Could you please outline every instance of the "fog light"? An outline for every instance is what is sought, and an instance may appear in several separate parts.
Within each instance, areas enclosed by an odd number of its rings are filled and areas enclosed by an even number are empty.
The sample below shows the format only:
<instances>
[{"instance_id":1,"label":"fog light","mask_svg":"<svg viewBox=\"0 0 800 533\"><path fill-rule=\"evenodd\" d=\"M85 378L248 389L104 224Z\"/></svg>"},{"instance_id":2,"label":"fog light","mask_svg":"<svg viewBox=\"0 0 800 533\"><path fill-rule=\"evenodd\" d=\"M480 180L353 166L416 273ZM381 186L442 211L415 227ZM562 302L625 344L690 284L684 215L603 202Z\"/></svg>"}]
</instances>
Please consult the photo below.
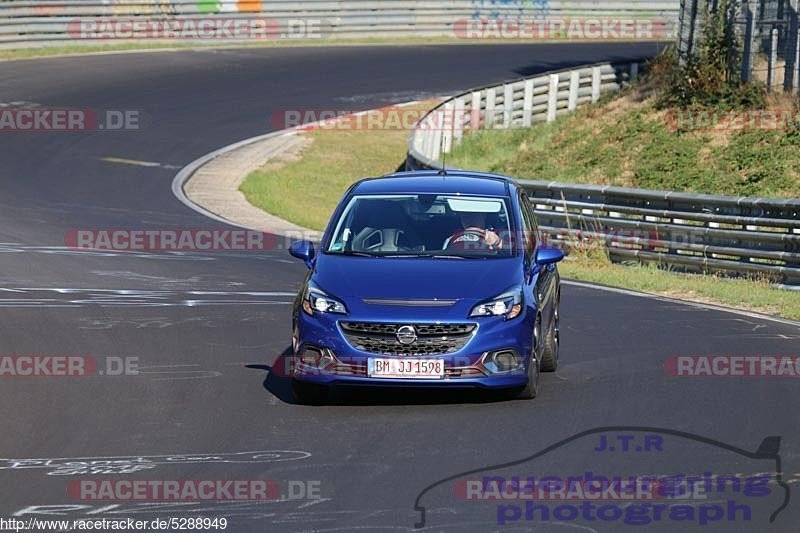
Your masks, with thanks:
<instances>
[{"instance_id":1,"label":"fog light","mask_svg":"<svg viewBox=\"0 0 800 533\"><path fill-rule=\"evenodd\" d=\"M321 361L323 355L321 349L311 346L305 346L300 356L301 362L306 365L313 366L318 365Z\"/></svg>"},{"instance_id":2,"label":"fog light","mask_svg":"<svg viewBox=\"0 0 800 533\"><path fill-rule=\"evenodd\" d=\"M517 357L515 353L510 351L504 351L497 354L494 359L498 367L499 371L506 371L511 370L519 366L519 362Z\"/></svg>"},{"instance_id":3,"label":"fog light","mask_svg":"<svg viewBox=\"0 0 800 533\"><path fill-rule=\"evenodd\" d=\"M493 373L509 372L520 367L520 359L516 352L509 350L501 350L503 351L489 353L484 359L483 364L486 369Z\"/></svg>"},{"instance_id":4,"label":"fog light","mask_svg":"<svg viewBox=\"0 0 800 533\"><path fill-rule=\"evenodd\" d=\"M299 357L302 364L306 366L313 367L319 370L324 370L330 365L336 363L336 358L327 350L319 348L315 346L305 345Z\"/></svg>"}]
</instances>

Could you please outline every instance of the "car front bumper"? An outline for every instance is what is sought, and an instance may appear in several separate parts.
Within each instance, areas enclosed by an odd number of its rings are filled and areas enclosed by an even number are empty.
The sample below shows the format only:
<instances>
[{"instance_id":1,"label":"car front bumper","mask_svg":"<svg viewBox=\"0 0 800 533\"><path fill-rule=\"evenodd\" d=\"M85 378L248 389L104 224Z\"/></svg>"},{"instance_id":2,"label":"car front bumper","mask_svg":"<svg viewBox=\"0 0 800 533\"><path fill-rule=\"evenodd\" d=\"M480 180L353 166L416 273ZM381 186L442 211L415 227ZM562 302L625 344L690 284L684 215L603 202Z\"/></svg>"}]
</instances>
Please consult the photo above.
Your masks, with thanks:
<instances>
[{"instance_id":1,"label":"car front bumper","mask_svg":"<svg viewBox=\"0 0 800 533\"><path fill-rule=\"evenodd\" d=\"M291 374L295 380L323 385L342 385L388 387L479 389L506 389L524 387L528 381L527 370L531 348L533 325L525 313L516 319L507 321L500 317L463 321L478 324L471 337L461 349L449 354L416 356L378 354L361 351L352 346L342 331L339 322L357 320L352 317L344 318L340 315L317 314L311 316L299 311L296 320L296 338L293 344L296 355L293 359ZM442 360L444 364L445 376L440 379L396 378L371 377L367 374L368 360L376 357L384 358ZM522 363L518 368L505 372L491 373L482 363L484 355L491 352L508 349L514 350L519 356ZM308 347L320 349L336 361L323 364L304 364L299 355ZM403 320L402 323L416 323L425 322L435 325L436 321L423 321ZM399 321L383 321L395 324Z\"/></svg>"}]
</instances>

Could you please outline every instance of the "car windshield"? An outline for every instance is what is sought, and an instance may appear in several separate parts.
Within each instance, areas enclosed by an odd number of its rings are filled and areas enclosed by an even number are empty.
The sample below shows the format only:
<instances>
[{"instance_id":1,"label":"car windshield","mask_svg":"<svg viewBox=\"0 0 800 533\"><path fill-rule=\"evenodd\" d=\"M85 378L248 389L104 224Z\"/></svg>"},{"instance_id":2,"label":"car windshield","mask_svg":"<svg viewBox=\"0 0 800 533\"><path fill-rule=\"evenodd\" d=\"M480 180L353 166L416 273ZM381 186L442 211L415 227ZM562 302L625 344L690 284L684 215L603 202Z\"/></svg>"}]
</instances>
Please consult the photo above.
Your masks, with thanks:
<instances>
[{"instance_id":1,"label":"car windshield","mask_svg":"<svg viewBox=\"0 0 800 533\"><path fill-rule=\"evenodd\" d=\"M509 257L515 253L511 236L512 227L505 198L494 197L424 194L402 195L365 195L353 197L342 212L326 251L331 254L395 257L487 258Z\"/></svg>"}]
</instances>

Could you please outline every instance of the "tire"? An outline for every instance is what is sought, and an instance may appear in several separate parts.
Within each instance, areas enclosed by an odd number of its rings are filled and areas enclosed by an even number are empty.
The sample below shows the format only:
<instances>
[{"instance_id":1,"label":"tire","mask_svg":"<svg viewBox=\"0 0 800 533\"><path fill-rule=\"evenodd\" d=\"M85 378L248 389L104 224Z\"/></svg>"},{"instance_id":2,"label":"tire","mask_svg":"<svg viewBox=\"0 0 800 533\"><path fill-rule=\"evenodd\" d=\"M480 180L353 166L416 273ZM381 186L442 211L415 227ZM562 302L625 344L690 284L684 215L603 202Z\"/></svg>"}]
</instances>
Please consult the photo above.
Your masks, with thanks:
<instances>
[{"instance_id":1,"label":"tire","mask_svg":"<svg viewBox=\"0 0 800 533\"><path fill-rule=\"evenodd\" d=\"M541 371L546 372L556 372L559 361L560 330L559 332L559 314L560 292L556 299L556 303L553 312L552 325L545 339L542 352Z\"/></svg>"},{"instance_id":2,"label":"tire","mask_svg":"<svg viewBox=\"0 0 800 533\"><path fill-rule=\"evenodd\" d=\"M320 405L326 403L328 399L328 387L312 383L307 383L292 379L291 382L292 395L295 402L299 404L308 405Z\"/></svg>"},{"instance_id":3,"label":"tire","mask_svg":"<svg viewBox=\"0 0 800 533\"><path fill-rule=\"evenodd\" d=\"M534 330L533 347L530 361L529 361L527 373L528 377L528 382L524 388L518 394L517 398L529 400L533 399L538 395L539 389L540 368L541 364L538 355L538 348L540 344L541 332L541 320L538 316Z\"/></svg>"}]
</instances>

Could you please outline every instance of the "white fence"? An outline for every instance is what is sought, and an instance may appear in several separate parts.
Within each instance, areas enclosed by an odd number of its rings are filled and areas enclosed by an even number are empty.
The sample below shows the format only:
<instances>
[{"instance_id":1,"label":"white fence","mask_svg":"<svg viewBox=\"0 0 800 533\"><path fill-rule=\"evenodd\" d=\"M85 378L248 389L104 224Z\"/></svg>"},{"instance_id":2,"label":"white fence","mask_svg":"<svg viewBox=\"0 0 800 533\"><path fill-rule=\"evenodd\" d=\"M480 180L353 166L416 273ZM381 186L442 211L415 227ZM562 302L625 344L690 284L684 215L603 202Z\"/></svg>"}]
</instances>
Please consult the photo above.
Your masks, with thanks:
<instances>
[{"instance_id":1,"label":"white fence","mask_svg":"<svg viewBox=\"0 0 800 533\"><path fill-rule=\"evenodd\" d=\"M616 91L637 79L643 63L635 62L623 64L602 64L551 73L470 91L442 103L423 117L409 140L409 161L411 166L423 168L439 168L438 160L442 153L449 153L454 143L458 143L465 132L481 129L507 129L517 127L526 127L538 122L551 121L585 103L597 101L602 93Z\"/></svg>"}]
</instances>

